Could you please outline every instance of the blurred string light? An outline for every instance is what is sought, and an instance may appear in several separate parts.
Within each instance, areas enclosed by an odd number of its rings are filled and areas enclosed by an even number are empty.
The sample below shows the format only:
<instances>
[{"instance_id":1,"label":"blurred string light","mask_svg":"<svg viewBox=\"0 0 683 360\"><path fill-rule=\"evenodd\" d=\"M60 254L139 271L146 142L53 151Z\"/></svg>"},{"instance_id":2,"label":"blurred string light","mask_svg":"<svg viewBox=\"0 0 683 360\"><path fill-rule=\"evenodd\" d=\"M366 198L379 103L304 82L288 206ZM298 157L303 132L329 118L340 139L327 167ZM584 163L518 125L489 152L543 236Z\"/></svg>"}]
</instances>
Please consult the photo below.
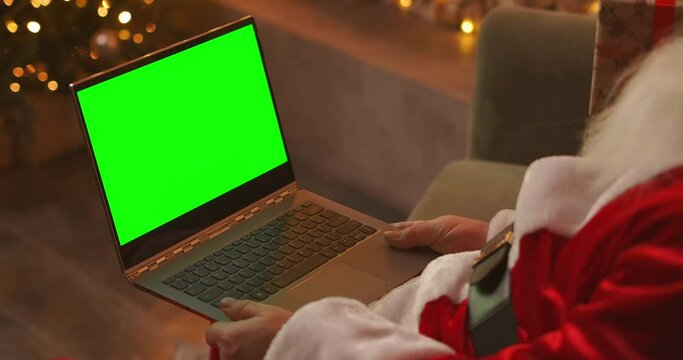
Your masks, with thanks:
<instances>
[{"instance_id":1,"label":"blurred string light","mask_svg":"<svg viewBox=\"0 0 683 360\"><path fill-rule=\"evenodd\" d=\"M51 2L51 0L40 0L41 5L46 6L48 6Z\"/></svg>"},{"instance_id":2,"label":"blurred string light","mask_svg":"<svg viewBox=\"0 0 683 360\"><path fill-rule=\"evenodd\" d=\"M127 24L132 18L132 16L130 12L128 11L121 11L123 12L119 13L118 18L119 22L123 24Z\"/></svg>"},{"instance_id":3,"label":"blurred string light","mask_svg":"<svg viewBox=\"0 0 683 360\"><path fill-rule=\"evenodd\" d=\"M56 91L58 88L58 83L56 81L52 80L47 83L48 90L49 89L51 91Z\"/></svg>"},{"instance_id":4,"label":"blurred string light","mask_svg":"<svg viewBox=\"0 0 683 360\"><path fill-rule=\"evenodd\" d=\"M6 27L9 32L14 33L18 30L18 25L15 21L11 20L9 20L5 22L6 26Z\"/></svg>"},{"instance_id":5,"label":"blurred string light","mask_svg":"<svg viewBox=\"0 0 683 360\"><path fill-rule=\"evenodd\" d=\"M26 73L30 75L34 74L36 71L36 70L35 66L31 64L27 64L25 68L26 68Z\"/></svg>"},{"instance_id":6,"label":"blurred string light","mask_svg":"<svg viewBox=\"0 0 683 360\"><path fill-rule=\"evenodd\" d=\"M155 1L153 0L143 0L145 4L150 5Z\"/></svg>"},{"instance_id":7,"label":"blurred string light","mask_svg":"<svg viewBox=\"0 0 683 360\"><path fill-rule=\"evenodd\" d=\"M108 9L104 7L98 7L98 8L97 12L100 17L106 17L108 13Z\"/></svg>"},{"instance_id":8,"label":"blurred string light","mask_svg":"<svg viewBox=\"0 0 683 360\"><path fill-rule=\"evenodd\" d=\"M29 31L33 33L37 33L40 31L41 27L41 25L36 21L29 21L26 26Z\"/></svg>"},{"instance_id":9,"label":"blurred string light","mask_svg":"<svg viewBox=\"0 0 683 360\"><path fill-rule=\"evenodd\" d=\"M96 60L99 58L99 54L95 51L90 51L89 55L91 59Z\"/></svg>"},{"instance_id":10,"label":"blurred string light","mask_svg":"<svg viewBox=\"0 0 683 360\"><path fill-rule=\"evenodd\" d=\"M30 2L33 7L35 8L39 8L41 5L41 1L39 0L31 0Z\"/></svg>"},{"instance_id":11,"label":"blurred string light","mask_svg":"<svg viewBox=\"0 0 683 360\"><path fill-rule=\"evenodd\" d=\"M5 0L3 1L5 5L10 6L12 6L13 2L13 0Z\"/></svg>"},{"instance_id":12,"label":"blurred string light","mask_svg":"<svg viewBox=\"0 0 683 360\"><path fill-rule=\"evenodd\" d=\"M42 71L43 72L39 72L37 76L40 81L43 82L47 81L48 77L48 74L46 72Z\"/></svg>"},{"instance_id":13,"label":"blurred string light","mask_svg":"<svg viewBox=\"0 0 683 360\"><path fill-rule=\"evenodd\" d=\"M402 9L409 9L412 5L412 0L399 0L398 3L399 7Z\"/></svg>"},{"instance_id":14,"label":"blurred string light","mask_svg":"<svg viewBox=\"0 0 683 360\"><path fill-rule=\"evenodd\" d=\"M151 33L155 31L156 29L156 24L151 22L146 24L146 31L149 33Z\"/></svg>"},{"instance_id":15,"label":"blurred string light","mask_svg":"<svg viewBox=\"0 0 683 360\"><path fill-rule=\"evenodd\" d=\"M110 9L111 7L111 3L107 0L103 0L101 3L101 7L105 8L106 9Z\"/></svg>"},{"instance_id":16,"label":"blurred string light","mask_svg":"<svg viewBox=\"0 0 683 360\"><path fill-rule=\"evenodd\" d=\"M461 23L460 28L463 33L470 34L474 31L474 22L470 19L465 18Z\"/></svg>"},{"instance_id":17,"label":"blurred string light","mask_svg":"<svg viewBox=\"0 0 683 360\"><path fill-rule=\"evenodd\" d=\"M137 44L139 44L143 42L144 38L143 34L137 33L133 36L133 42Z\"/></svg>"},{"instance_id":18,"label":"blurred string light","mask_svg":"<svg viewBox=\"0 0 683 360\"><path fill-rule=\"evenodd\" d=\"M599 12L600 8L600 1L595 1L589 6L588 11L588 13L591 14L596 14Z\"/></svg>"},{"instance_id":19,"label":"blurred string light","mask_svg":"<svg viewBox=\"0 0 683 360\"><path fill-rule=\"evenodd\" d=\"M12 71L13 75L18 78L22 77L24 75L24 71L23 68L19 67L15 67Z\"/></svg>"},{"instance_id":20,"label":"blurred string light","mask_svg":"<svg viewBox=\"0 0 683 360\"><path fill-rule=\"evenodd\" d=\"M126 41L130 39L131 38L131 34L129 30L125 29L123 29L119 31L118 36L120 40Z\"/></svg>"},{"instance_id":21,"label":"blurred string light","mask_svg":"<svg viewBox=\"0 0 683 360\"><path fill-rule=\"evenodd\" d=\"M15 93L19 92L21 87L19 83L13 82L15 83L11 83L9 87L11 91Z\"/></svg>"},{"instance_id":22,"label":"blurred string light","mask_svg":"<svg viewBox=\"0 0 683 360\"><path fill-rule=\"evenodd\" d=\"M75 3L78 8L84 8L87 4L87 0L76 0Z\"/></svg>"}]
</instances>

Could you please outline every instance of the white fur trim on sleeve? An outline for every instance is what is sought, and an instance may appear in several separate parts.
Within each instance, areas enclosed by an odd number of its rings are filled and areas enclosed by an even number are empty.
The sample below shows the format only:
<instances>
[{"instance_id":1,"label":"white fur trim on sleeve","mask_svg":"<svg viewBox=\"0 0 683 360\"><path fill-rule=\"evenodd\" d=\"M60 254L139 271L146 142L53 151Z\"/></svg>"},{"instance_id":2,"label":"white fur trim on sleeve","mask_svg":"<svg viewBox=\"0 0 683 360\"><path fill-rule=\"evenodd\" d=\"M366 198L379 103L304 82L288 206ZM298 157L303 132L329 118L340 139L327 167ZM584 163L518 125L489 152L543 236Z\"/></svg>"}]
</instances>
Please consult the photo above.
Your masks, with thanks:
<instances>
[{"instance_id":1,"label":"white fur trim on sleeve","mask_svg":"<svg viewBox=\"0 0 683 360\"><path fill-rule=\"evenodd\" d=\"M487 236L487 240L492 238L503 230L507 226L514 222L515 216L515 210L505 209L500 211L490 220L489 224Z\"/></svg>"},{"instance_id":2,"label":"white fur trim on sleeve","mask_svg":"<svg viewBox=\"0 0 683 360\"><path fill-rule=\"evenodd\" d=\"M303 306L296 312L279 332L271 344L265 359L291 360L310 359L423 359L439 355L454 354L453 350L446 345L430 338L419 334L416 330L407 328L389 321L374 313L359 301L342 298L328 298Z\"/></svg>"}]
</instances>

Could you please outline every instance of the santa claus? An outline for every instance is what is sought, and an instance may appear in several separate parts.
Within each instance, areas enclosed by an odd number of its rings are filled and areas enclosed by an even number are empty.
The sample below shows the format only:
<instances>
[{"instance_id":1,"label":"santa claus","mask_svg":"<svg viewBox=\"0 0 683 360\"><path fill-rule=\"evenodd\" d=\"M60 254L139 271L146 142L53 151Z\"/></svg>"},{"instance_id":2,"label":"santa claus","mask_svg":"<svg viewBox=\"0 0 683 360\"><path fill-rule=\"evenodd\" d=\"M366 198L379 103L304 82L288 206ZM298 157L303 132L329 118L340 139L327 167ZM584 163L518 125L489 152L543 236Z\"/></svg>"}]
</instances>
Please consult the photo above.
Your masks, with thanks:
<instances>
[{"instance_id":1,"label":"santa claus","mask_svg":"<svg viewBox=\"0 0 683 360\"><path fill-rule=\"evenodd\" d=\"M591 121L580 157L549 157L534 162L528 169L514 210L501 211L489 224L456 216L444 216L433 220L398 223L399 230L385 233L388 244L401 248L428 246L444 254L428 265L422 275L397 288L369 306L347 298L328 298L306 305L294 313L279 308L248 301L224 299L220 306L231 322L215 322L206 332L207 343L218 350L222 359L443 359L480 357L513 358L680 358L683 354L678 342L683 326L683 39L660 48L646 59L610 108ZM484 245L485 239L495 237L497 242Z\"/></svg>"}]
</instances>

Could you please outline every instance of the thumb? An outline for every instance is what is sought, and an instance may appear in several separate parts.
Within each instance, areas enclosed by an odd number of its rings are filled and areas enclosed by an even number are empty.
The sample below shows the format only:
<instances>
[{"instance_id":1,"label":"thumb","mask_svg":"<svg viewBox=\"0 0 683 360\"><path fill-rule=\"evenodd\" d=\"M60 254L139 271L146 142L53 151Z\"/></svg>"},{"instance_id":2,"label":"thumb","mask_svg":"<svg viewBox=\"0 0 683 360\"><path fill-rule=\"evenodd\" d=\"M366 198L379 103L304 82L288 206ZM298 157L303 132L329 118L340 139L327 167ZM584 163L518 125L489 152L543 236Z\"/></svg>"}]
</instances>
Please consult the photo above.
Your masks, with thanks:
<instances>
[{"instance_id":1,"label":"thumb","mask_svg":"<svg viewBox=\"0 0 683 360\"><path fill-rule=\"evenodd\" d=\"M432 222L423 220L421 221L414 221L395 224L399 229L395 231L384 231L385 240L392 246L402 249L406 249L421 246L429 246L434 242L435 238L434 224Z\"/></svg>"},{"instance_id":2,"label":"thumb","mask_svg":"<svg viewBox=\"0 0 683 360\"><path fill-rule=\"evenodd\" d=\"M270 310L271 306L259 303L249 300L239 300L228 298L223 298L220 303L222 312L230 319L234 321L245 320L255 317L266 311Z\"/></svg>"}]
</instances>

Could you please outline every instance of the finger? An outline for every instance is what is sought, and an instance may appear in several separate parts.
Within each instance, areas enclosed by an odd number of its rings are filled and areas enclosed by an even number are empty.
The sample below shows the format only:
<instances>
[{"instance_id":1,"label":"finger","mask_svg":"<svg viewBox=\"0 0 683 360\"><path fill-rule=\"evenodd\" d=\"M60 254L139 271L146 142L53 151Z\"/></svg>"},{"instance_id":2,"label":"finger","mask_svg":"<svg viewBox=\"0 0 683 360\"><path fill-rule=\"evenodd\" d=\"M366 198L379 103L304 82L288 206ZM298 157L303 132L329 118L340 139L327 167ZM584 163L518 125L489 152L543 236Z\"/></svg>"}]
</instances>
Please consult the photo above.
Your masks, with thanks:
<instances>
[{"instance_id":1,"label":"finger","mask_svg":"<svg viewBox=\"0 0 683 360\"><path fill-rule=\"evenodd\" d=\"M390 224L392 225L399 229L404 229L411 226L416 222L414 221L407 221L403 222L398 222Z\"/></svg>"},{"instance_id":2,"label":"finger","mask_svg":"<svg viewBox=\"0 0 683 360\"><path fill-rule=\"evenodd\" d=\"M220 345L223 338L228 337L232 329L232 324L224 321L218 321L211 324L207 329L205 333L205 338L208 345L213 348L219 348Z\"/></svg>"},{"instance_id":3,"label":"finger","mask_svg":"<svg viewBox=\"0 0 683 360\"><path fill-rule=\"evenodd\" d=\"M426 221L415 221L409 226L397 231L384 231L385 240L392 246L403 249L412 248L418 246L428 246L435 241L434 225L432 222Z\"/></svg>"},{"instance_id":4,"label":"finger","mask_svg":"<svg viewBox=\"0 0 683 360\"><path fill-rule=\"evenodd\" d=\"M228 318L234 321L245 320L257 316L263 312L270 310L273 306L258 303L250 300L238 300L227 298L221 300L221 309Z\"/></svg>"}]
</instances>

